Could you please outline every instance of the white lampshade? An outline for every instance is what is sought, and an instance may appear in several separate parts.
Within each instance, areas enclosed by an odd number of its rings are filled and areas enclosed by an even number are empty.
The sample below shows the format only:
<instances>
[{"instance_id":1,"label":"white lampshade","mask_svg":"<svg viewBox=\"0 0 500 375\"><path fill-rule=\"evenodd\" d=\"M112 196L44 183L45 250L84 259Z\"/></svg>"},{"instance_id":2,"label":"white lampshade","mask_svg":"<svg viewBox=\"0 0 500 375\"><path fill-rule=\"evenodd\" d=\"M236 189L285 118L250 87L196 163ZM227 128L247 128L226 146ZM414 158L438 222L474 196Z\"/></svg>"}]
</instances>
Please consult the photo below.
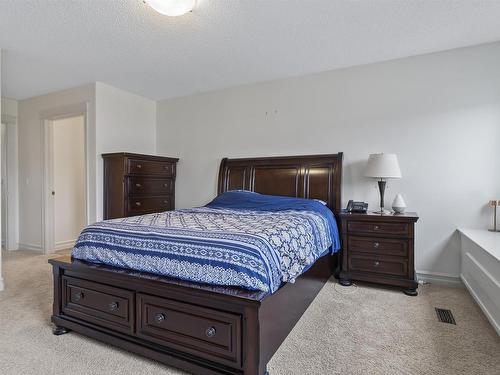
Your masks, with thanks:
<instances>
[{"instance_id":1,"label":"white lampshade","mask_svg":"<svg viewBox=\"0 0 500 375\"><path fill-rule=\"evenodd\" d=\"M389 154L381 153L379 154L370 154L367 164L365 176L367 177L380 178L385 179L394 178L393 179L402 177L398 161L396 154Z\"/></svg>"},{"instance_id":2,"label":"white lampshade","mask_svg":"<svg viewBox=\"0 0 500 375\"><path fill-rule=\"evenodd\" d=\"M161 14L169 16L179 16L184 14L192 10L195 6L196 0L144 0L148 5Z\"/></svg>"}]
</instances>

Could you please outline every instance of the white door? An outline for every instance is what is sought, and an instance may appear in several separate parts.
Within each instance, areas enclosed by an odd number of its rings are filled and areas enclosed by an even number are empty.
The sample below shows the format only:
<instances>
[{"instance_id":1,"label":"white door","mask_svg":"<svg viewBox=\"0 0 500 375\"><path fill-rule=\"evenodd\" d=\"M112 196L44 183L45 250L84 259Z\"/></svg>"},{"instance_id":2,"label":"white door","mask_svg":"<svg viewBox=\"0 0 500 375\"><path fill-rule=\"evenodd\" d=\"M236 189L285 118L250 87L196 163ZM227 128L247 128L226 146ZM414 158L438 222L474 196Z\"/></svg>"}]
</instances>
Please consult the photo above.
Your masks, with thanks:
<instances>
[{"instance_id":1,"label":"white door","mask_svg":"<svg viewBox=\"0 0 500 375\"><path fill-rule=\"evenodd\" d=\"M78 116L52 121L53 170L54 216L54 236L55 250L72 248L76 239L85 226L86 220L86 183L85 160L85 128L83 116Z\"/></svg>"}]
</instances>

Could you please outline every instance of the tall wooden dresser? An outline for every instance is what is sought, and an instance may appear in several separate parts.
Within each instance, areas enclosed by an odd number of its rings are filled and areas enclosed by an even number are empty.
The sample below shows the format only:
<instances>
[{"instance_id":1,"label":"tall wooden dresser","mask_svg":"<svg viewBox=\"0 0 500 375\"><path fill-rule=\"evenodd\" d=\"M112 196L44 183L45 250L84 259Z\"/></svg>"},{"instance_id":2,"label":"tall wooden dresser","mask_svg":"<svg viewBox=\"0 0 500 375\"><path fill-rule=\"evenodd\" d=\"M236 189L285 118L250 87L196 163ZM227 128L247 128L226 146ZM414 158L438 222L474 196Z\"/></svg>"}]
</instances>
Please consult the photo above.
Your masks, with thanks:
<instances>
[{"instance_id":1,"label":"tall wooden dresser","mask_svg":"<svg viewBox=\"0 0 500 375\"><path fill-rule=\"evenodd\" d=\"M175 209L175 183L177 158L164 157L129 153L122 152L103 154L104 164L104 220L139 215Z\"/></svg>"}]
</instances>

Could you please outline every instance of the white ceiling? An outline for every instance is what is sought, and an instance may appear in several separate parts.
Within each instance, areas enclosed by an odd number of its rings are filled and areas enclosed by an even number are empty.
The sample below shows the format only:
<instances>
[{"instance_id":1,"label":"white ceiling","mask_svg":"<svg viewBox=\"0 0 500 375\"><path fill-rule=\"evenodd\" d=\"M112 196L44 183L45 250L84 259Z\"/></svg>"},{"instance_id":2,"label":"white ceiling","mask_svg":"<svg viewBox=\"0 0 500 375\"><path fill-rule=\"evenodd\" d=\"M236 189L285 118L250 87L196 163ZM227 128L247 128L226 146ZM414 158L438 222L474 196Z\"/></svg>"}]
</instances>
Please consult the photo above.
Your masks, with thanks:
<instances>
[{"instance_id":1,"label":"white ceiling","mask_svg":"<svg viewBox=\"0 0 500 375\"><path fill-rule=\"evenodd\" d=\"M2 95L16 99L20 99L96 81L100 81L156 100L232 86L293 76L500 40L500 1L453 0L199 0L194 12L181 17L171 18L159 15L139 0L0 0L0 46L2 50Z\"/></svg>"}]
</instances>

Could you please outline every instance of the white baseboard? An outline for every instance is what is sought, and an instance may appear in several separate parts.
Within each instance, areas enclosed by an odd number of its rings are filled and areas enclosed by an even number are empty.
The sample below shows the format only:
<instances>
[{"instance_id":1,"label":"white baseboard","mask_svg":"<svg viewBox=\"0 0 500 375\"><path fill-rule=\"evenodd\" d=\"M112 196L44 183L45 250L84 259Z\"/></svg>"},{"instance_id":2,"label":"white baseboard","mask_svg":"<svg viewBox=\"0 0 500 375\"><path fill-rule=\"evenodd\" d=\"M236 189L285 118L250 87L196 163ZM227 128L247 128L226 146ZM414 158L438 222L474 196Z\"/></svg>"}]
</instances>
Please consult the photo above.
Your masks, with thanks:
<instances>
[{"instance_id":1,"label":"white baseboard","mask_svg":"<svg viewBox=\"0 0 500 375\"><path fill-rule=\"evenodd\" d=\"M19 249L22 250L28 250L39 251L43 251L42 247L41 245L37 245L24 243L19 243Z\"/></svg>"},{"instance_id":2,"label":"white baseboard","mask_svg":"<svg viewBox=\"0 0 500 375\"><path fill-rule=\"evenodd\" d=\"M66 249L73 248L76 242L76 239L72 240L62 241L55 244L55 251L63 250Z\"/></svg>"},{"instance_id":3,"label":"white baseboard","mask_svg":"<svg viewBox=\"0 0 500 375\"><path fill-rule=\"evenodd\" d=\"M4 283L3 278L0 277L0 291L3 291L5 286Z\"/></svg>"},{"instance_id":4,"label":"white baseboard","mask_svg":"<svg viewBox=\"0 0 500 375\"><path fill-rule=\"evenodd\" d=\"M417 277L418 281L422 281L428 283L447 287L464 288L464 285L459 277L450 274L430 272L428 271L417 271Z\"/></svg>"}]
</instances>

